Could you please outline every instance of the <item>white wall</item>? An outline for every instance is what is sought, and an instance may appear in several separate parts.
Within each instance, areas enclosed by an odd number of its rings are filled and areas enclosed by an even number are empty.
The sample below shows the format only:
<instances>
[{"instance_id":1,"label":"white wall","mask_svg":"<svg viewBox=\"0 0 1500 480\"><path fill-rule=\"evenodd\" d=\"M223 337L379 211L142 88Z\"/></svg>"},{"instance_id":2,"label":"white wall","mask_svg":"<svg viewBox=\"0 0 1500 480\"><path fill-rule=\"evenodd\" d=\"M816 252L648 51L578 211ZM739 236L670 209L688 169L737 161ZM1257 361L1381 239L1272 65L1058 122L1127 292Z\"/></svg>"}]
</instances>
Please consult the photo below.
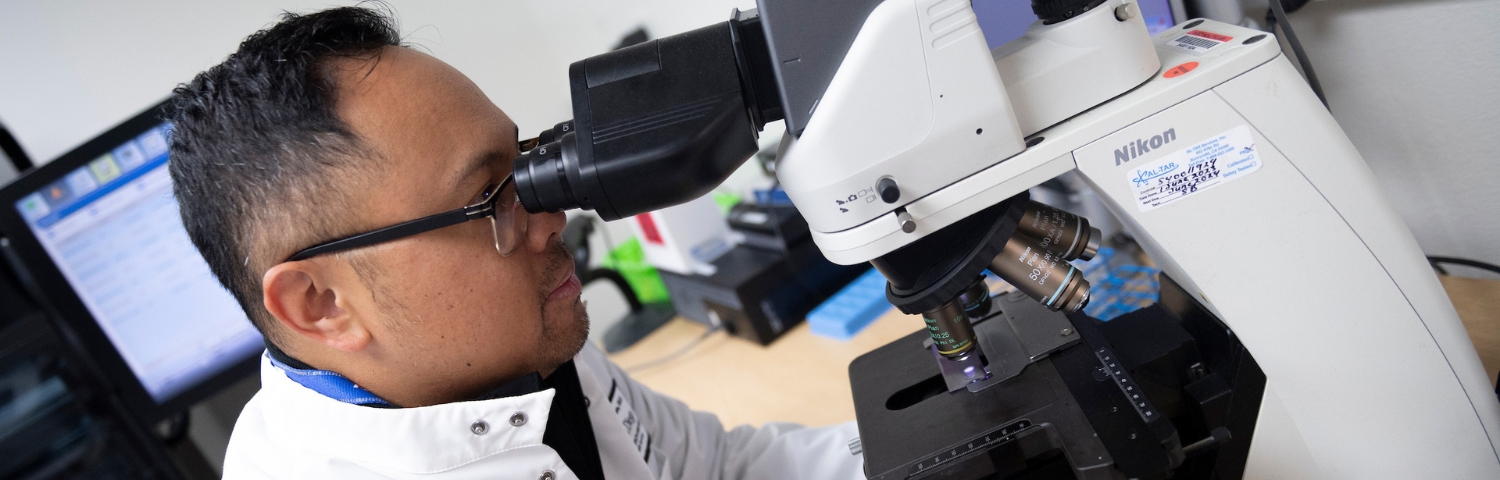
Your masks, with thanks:
<instances>
[{"instance_id":1,"label":"white wall","mask_svg":"<svg viewBox=\"0 0 1500 480\"><path fill-rule=\"evenodd\" d=\"M1290 18L1323 86L1334 116L1361 152L1427 254L1465 257L1500 264L1500 0L1332 0L1310 3ZM1453 273L1500 278L1470 269L1454 268Z\"/></svg>"},{"instance_id":2,"label":"white wall","mask_svg":"<svg viewBox=\"0 0 1500 480\"><path fill-rule=\"evenodd\" d=\"M324 2L285 0L221 1L153 0L136 2L8 0L0 6L0 117L34 158L43 163L168 96L172 87L225 58L246 35L273 23L282 10L307 11L349 2ZM570 117L566 71L569 63L608 50L623 35L643 24L655 38L729 19L731 7L753 8L753 0L548 1L536 0L478 1L414 1L390 0L408 40L467 74L526 131L535 131Z\"/></svg>"}]
</instances>

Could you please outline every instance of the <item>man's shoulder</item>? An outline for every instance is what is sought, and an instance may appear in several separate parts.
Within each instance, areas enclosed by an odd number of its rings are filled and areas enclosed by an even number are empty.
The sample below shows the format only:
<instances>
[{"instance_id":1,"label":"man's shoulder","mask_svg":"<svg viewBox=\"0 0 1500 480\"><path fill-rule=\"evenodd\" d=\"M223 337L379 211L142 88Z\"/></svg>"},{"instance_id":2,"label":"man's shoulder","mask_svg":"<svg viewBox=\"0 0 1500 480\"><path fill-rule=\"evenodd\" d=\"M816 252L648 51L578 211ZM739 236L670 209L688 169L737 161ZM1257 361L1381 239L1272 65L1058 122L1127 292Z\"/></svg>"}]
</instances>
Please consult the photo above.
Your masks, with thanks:
<instances>
[{"instance_id":1,"label":"man's shoulder","mask_svg":"<svg viewBox=\"0 0 1500 480\"><path fill-rule=\"evenodd\" d=\"M272 441L267 416L267 406L275 392L274 382L270 382L267 376L276 372L269 370L263 359L262 372L262 387L242 409L232 430L226 453L223 474L224 480L258 479L310 478L307 472L295 467L306 457L287 451L285 446Z\"/></svg>"},{"instance_id":2,"label":"man's shoulder","mask_svg":"<svg viewBox=\"0 0 1500 480\"><path fill-rule=\"evenodd\" d=\"M579 373L580 383L592 383L592 387L584 386L586 394L595 389L602 389L608 392L608 396L612 397L617 394L616 390L620 388L633 388L634 382L626 372L616 364L601 350L591 342L587 342L583 348L574 356L573 361Z\"/></svg>"},{"instance_id":3,"label":"man's shoulder","mask_svg":"<svg viewBox=\"0 0 1500 480\"><path fill-rule=\"evenodd\" d=\"M592 369L601 369L608 365L612 365L612 363L604 353L595 345L591 342L586 342L580 350L573 358L575 364L583 364Z\"/></svg>"},{"instance_id":4,"label":"man's shoulder","mask_svg":"<svg viewBox=\"0 0 1500 480\"><path fill-rule=\"evenodd\" d=\"M287 478L289 472L282 471L287 465L276 460L289 460L294 457L284 452L269 438L264 409L266 393L263 389L254 395L242 410L233 427L227 449L223 470L224 480Z\"/></svg>"},{"instance_id":5,"label":"man's shoulder","mask_svg":"<svg viewBox=\"0 0 1500 480\"><path fill-rule=\"evenodd\" d=\"M267 406L272 403L264 388L248 402L238 418L231 434L223 468L223 480L270 480L339 478L344 479L386 479L390 478L356 463L326 455L314 450L305 451L281 441L277 441L271 431L277 415L268 415Z\"/></svg>"},{"instance_id":6,"label":"man's shoulder","mask_svg":"<svg viewBox=\"0 0 1500 480\"><path fill-rule=\"evenodd\" d=\"M276 410L286 408L285 401L289 381L281 371L263 358L261 370L262 387L243 408L232 430L223 467L223 479L230 480L329 478L360 478L360 469L350 469L353 465L343 465L315 451L301 451L298 447L276 438L277 421L285 423L286 415L277 415Z\"/></svg>"},{"instance_id":7,"label":"man's shoulder","mask_svg":"<svg viewBox=\"0 0 1500 480\"><path fill-rule=\"evenodd\" d=\"M241 412L231 437L224 470L226 479L297 478L387 478L463 470L493 465L528 465L556 460L541 444L545 422L529 422L499 430L515 412L526 412L533 417L545 420L553 394L550 390L516 397L402 409L386 409L343 403L319 394L289 379L281 369L262 361L262 387ZM486 428L478 431L473 425L483 421Z\"/></svg>"}]
</instances>

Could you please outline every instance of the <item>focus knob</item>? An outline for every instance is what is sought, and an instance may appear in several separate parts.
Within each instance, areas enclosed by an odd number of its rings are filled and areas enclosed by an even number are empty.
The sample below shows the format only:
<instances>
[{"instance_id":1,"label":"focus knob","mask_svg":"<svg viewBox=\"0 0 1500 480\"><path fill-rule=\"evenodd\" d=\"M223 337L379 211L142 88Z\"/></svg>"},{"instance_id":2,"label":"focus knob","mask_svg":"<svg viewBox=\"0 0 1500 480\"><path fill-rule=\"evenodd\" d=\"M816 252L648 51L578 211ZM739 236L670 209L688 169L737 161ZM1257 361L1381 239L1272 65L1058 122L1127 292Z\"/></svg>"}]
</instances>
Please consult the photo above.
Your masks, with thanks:
<instances>
[{"instance_id":1,"label":"focus knob","mask_svg":"<svg viewBox=\"0 0 1500 480\"><path fill-rule=\"evenodd\" d=\"M894 203L900 199L900 192L897 184L893 178L887 177L883 177L877 182L876 189L882 201L889 203Z\"/></svg>"}]
</instances>

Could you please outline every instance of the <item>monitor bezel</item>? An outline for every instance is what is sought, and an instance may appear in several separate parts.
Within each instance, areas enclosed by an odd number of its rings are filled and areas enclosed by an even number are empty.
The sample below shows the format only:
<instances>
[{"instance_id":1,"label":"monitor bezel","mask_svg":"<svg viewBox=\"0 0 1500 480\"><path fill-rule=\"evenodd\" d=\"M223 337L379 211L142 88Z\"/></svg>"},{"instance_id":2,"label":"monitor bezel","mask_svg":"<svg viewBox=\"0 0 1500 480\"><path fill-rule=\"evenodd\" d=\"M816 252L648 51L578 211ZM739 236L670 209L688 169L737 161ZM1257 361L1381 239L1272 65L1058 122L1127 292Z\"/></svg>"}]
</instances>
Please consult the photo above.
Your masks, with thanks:
<instances>
[{"instance_id":1,"label":"monitor bezel","mask_svg":"<svg viewBox=\"0 0 1500 480\"><path fill-rule=\"evenodd\" d=\"M163 101L48 163L35 167L0 190L0 231L7 239L14 255L8 260L22 263L13 267L24 269L52 312L52 320L75 335L78 341L74 348L84 350L75 353L88 359L97 366L97 373L105 377L96 379L121 398L127 408L142 422L151 424L185 411L193 405L258 370L260 354L253 354L233 363L227 368L160 402L153 398L128 365L15 207L17 202L127 142L166 122L168 102Z\"/></svg>"}]
</instances>

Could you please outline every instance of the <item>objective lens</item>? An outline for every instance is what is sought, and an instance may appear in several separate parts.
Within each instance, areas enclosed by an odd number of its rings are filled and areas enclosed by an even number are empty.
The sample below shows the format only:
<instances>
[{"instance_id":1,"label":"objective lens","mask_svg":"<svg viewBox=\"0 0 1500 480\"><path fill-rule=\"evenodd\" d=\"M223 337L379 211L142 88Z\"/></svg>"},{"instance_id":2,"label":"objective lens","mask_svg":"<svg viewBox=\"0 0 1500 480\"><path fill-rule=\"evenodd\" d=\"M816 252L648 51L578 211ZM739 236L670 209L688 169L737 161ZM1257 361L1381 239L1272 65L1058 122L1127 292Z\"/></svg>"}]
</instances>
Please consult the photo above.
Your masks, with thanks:
<instances>
[{"instance_id":1,"label":"objective lens","mask_svg":"<svg viewBox=\"0 0 1500 480\"><path fill-rule=\"evenodd\" d=\"M975 346L975 334L971 323L963 308L960 299L956 298L933 310L923 313L928 332L940 354L950 359L957 360L963 359Z\"/></svg>"},{"instance_id":2,"label":"objective lens","mask_svg":"<svg viewBox=\"0 0 1500 480\"><path fill-rule=\"evenodd\" d=\"M1088 303L1089 295L1089 282L1083 279L1080 272L1060 256L1041 247L1028 236L1018 232L1007 241L1000 254L990 262L990 270L1009 282L1023 292L1055 311L1076 312Z\"/></svg>"},{"instance_id":3,"label":"objective lens","mask_svg":"<svg viewBox=\"0 0 1500 480\"><path fill-rule=\"evenodd\" d=\"M960 294L959 299L966 314L972 319L981 319L988 315L992 309L992 300L990 294L988 285L984 282L985 277L982 273L976 279L964 292Z\"/></svg>"},{"instance_id":4,"label":"objective lens","mask_svg":"<svg viewBox=\"0 0 1500 480\"><path fill-rule=\"evenodd\" d=\"M1068 261L1076 259L1091 260L1097 252L1102 234L1098 229L1090 226L1086 218L1031 200L1027 205L1020 222L1019 229L1037 240L1038 246Z\"/></svg>"}]
</instances>

